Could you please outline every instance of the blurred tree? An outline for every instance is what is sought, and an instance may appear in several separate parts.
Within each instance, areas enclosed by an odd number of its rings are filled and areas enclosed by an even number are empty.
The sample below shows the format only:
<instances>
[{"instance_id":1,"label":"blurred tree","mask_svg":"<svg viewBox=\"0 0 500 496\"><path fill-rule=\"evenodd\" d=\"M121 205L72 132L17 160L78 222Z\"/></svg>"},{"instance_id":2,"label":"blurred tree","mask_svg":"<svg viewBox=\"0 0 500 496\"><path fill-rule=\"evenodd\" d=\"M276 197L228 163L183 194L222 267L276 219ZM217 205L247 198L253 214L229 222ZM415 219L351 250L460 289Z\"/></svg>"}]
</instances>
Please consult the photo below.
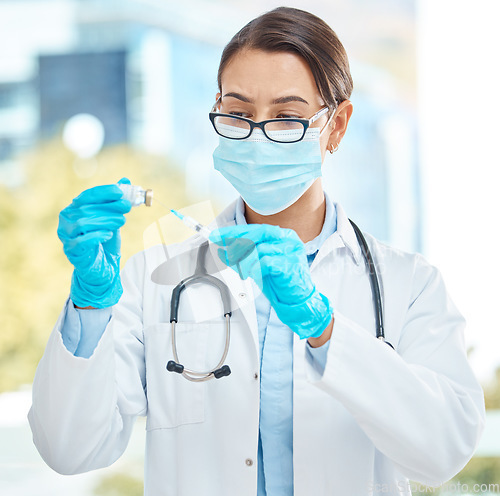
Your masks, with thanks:
<instances>
[{"instance_id":1,"label":"blurred tree","mask_svg":"<svg viewBox=\"0 0 500 496\"><path fill-rule=\"evenodd\" d=\"M102 479L98 485L94 490L93 494L96 496L143 496L143 485L142 481L127 474L114 474Z\"/></svg>"},{"instance_id":2,"label":"blurred tree","mask_svg":"<svg viewBox=\"0 0 500 496\"><path fill-rule=\"evenodd\" d=\"M490 494L497 493L500 482L500 458L494 457L474 457L469 462L462 470L462 471L449 481L442 484L442 487L433 488L414 482L411 484L412 492L412 496L420 496L431 493L436 495L449 496L452 494L481 494L485 495ZM485 485L494 488L496 484L497 489L489 492L473 490L476 484L480 486Z\"/></svg>"},{"instance_id":3,"label":"blurred tree","mask_svg":"<svg viewBox=\"0 0 500 496\"><path fill-rule=\"evenodd\" d=\"M58 139L45 144L21 160L26 179L23 185L12 191L0 186L0 225L1 239L0 262L0 314L1 318L0 341L0 391L11 390L24 383L30 383L52 328L69 292L72 267L66 258L56 233L59 212L83 190L96 185L116 182L122 177L127 177L135 184L154 189L154 196L167 203L169 208L182 208L191 200L186 199L183 175L164 158L140 153L125 145L105 149L93 160L79 161ZM129 256L144 248L143 231L168 212L153 201L153 208L139 207L127 214L127 223L122 229L122 266Z\"/></svg>"},{"instance_id":4,"label":"blurred tree","mask_svg":"<svg viewBox=\"0 0 500 496\"><path fill-rule=\"evenodd\" d=\"M496 369L494 378L490 383L484 386L485 400L485 404L487 409L500 409L500 367Z\"/></svg>"},{"instance_id":5,"label":"blurred tree","mask_svg":"<svg viewBox=\"0 0 500 496\"><path fill-rule=\"evenodd\" d=\"M496 457L474 457L459 474L453 480L459 481L463 484L468 484L470 488L475 484L500 484L500 458Z\"/></svg>"}]
</instances>

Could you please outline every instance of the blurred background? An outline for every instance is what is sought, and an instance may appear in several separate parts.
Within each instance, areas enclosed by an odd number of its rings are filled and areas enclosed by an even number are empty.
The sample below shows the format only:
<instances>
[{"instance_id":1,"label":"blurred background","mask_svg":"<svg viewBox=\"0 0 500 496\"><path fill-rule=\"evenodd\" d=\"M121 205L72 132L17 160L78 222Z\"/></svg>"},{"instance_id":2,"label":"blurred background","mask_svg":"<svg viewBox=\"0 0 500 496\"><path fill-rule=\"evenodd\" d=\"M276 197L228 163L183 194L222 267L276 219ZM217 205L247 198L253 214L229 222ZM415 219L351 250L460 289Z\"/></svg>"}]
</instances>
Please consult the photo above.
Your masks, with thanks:
<instances>
[{"instance_id":1,"label":"blurred background","mask_svg":"<svg viewBox=\"0 0 500 496\"><path fill-rule=\"evenodd\" d=\"M142 494L144 423L139 421L126 454L111 468L71 477L57 475L44 464L33 446L26 416L30 403L30 385L49 334L68 294L72 269L56 236L58 214L82 189L128 177L135 184L154 188L155 196L170 208L198 208L201 221L207 222L237 194L213 168L211 155L218 141L207 117L217 91L216 74L222 49L236 31L254 17L284 2L271 0L183 0L0 0L0 495L136 496ZM500 269L497 263L500 153L498 147L500 102L498 61L500 6L498 0L290 0L285 4L311 11L329 23L342 41L349 55L354 83L354 113L339 151L324 161L324 188L364 230L401 249L421 253L442 271L451 296L468 321L465 342L473 368L484 387L488 411L487 428L474 458L454 480L469 485L470 494L500 493L500 330L496 312L500 294ZM135 208L122 231L122 263L150 242L144 236L168 213L161 206ZM174 241L190 234L173 227L166 241ZM433 493L455 494L451 485ZM414 495L425 491L416 485Z\"/></svg>"}]
</instances>

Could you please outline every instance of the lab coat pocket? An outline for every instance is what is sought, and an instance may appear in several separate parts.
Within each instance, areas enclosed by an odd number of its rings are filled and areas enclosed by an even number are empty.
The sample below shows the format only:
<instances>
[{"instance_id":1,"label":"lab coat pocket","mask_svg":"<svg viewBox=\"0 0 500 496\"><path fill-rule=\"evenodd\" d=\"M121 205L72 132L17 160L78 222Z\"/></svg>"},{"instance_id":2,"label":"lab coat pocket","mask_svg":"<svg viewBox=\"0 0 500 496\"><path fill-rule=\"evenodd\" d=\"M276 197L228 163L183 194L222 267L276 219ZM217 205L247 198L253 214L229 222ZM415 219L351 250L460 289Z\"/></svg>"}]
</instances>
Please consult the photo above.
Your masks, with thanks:
<instances>
[{"instance_id":1,"label":"lab coat pocket","mask_svg":"<svg viewBox=\"0 0 500 496\"><path fill-rule=\"evenodd\" d=\"M169 360L173 360L171 323L159 323L146 328L144 333L145 345L146 373L146 388L148 401L147 430L167 428L174 428L182 425L203 422L205 414L204 407L206 383L202 382L191 382L178 373L168 371L165 366ZM209 330L209 323L179 322L176 326L176 333L177 349L179 360L186 368L197 370L205 370L206 364L206 354Z\"/></svg>"}]
</instances>

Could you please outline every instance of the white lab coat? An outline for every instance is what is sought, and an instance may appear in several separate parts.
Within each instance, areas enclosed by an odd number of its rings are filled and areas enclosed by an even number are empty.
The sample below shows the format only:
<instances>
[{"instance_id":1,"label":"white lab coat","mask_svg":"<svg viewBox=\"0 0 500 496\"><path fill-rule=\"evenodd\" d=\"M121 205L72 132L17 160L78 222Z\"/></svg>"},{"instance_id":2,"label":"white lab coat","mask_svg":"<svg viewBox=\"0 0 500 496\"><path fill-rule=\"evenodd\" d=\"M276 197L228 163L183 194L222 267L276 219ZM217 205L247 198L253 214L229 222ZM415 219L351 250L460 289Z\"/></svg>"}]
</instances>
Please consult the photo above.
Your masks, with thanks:
<instances>
[{"instance_id":1,"label":"white lab coat","mask_svg":"<svg viewBox=\"0 0 500 496\"><path fill-rule=\"evenodd\" d=\"M367 235L367 241L380 269L387 338L397 350L376 339L370 283L356 237L342 209L337 204L338 230L324 242L311 267L312 277L319 290L331 299L335 320L323 376L306 359L306 341L295 336L293 364L293 434L294 488L296 496L410 494L407 478L434 486L449 480L467 463L478 443L484 424L484 395L466 359L463 334L465 322L448 297L439 272L420 256L392 249ZM219 274L229 285L233 299L231 346L226 362L232 369L231 376L196 384L164 369L172 355L169 307L172 286L194 271L195 260L190 250L204 241L196 237L180 244L149 249L132 257L122 271L123 295L91 359L76 358L63 346L60 331L64 311L55 327L37 371L33 388L33 403L29 418L36 446L47 463L59 473L73 474L111 465L125 450L135 418L147 414L147 438L145 472L145 495L154 496L256 496L259 413L259 377L258 332L254 302L254 282L241 280L229 267ZM208 285L196 285L185 291L180 304L178 329L179 361L197 368L215 365L221 352L223 330L219 294ZM151 281L151 275L169 256L171 264L162 285ZM234 222L234 203L216 219L219 226Z\"/></svg>"}]
</instances>

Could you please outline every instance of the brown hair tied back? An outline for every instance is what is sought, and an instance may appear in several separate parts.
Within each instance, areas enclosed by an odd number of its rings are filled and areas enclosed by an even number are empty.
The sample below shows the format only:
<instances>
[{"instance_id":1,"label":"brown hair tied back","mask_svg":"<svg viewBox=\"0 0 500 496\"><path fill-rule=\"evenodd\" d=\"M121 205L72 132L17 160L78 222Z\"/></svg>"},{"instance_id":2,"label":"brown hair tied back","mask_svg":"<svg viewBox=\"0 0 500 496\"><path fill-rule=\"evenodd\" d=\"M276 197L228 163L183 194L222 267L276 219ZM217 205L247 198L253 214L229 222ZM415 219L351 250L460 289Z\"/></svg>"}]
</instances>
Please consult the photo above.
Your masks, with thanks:
<instances>
[{"instance_id":1,"label":"brown hair tied back","mask_svg":"<svg viewBox=\"0 0 500 496\"><path fill-rule=\"evenodd\" d=\"M291 52L299 55L306 61L310 68L321 96L327 105L334 109L343 101L349 99L352 92L353 86L347 55L343 46L333 30L321 19L314 15L305 11L293 8L279 7L256 18L243 27L230 41L223 50L218 72L218 85L221 92L221 79L223 71L234 55L243 49L255 49L270 52Z\"/></svg>"}]
</instances>

